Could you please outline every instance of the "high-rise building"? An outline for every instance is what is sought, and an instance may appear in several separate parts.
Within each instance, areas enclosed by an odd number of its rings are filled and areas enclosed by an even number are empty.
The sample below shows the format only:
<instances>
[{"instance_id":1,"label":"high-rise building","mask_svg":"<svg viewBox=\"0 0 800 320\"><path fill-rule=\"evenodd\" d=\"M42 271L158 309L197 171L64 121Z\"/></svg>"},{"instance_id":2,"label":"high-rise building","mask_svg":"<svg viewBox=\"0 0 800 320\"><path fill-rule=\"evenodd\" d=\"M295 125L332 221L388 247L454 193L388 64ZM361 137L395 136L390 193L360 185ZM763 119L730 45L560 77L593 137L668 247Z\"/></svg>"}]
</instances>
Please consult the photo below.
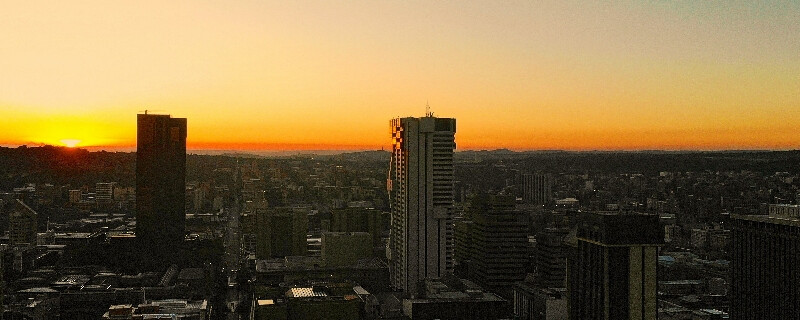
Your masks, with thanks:
<instances>
[{"instance_id":1,"label":"high-rise building","mask_svg":"<svg viewBox=\"0 0 800 320\"><path fill-rule=\"evenodd\" d=\"M540 205L546 204L552 201L552 188L553 180L551 175L547 174L524 174L522 177L522 198L525 203Z\"/></svg>"},{"instance_id":2,"label":"high-rise building","mask_svg":"<svg viewBox=\"0 0 800 320\"><path fill-rule=\"evenodd\" d=\"M771 205L768 215L734 215L732 221L732 245L730 307L730 319L800 319L800 256L796 253L800 251L800 211L797 210L800 206L782 205Z\"/></svg>"},{"instance_id":3,"label":"high-rise building","mask_svg":"<svg viewBox=\"0 0 800 320\"><path fill-rule=\"evenodd\" d=\"M136 197L136 236L142 250L150 255L149 259L156 264L166 262L175 261L183 242L185 230L185 183L187 118L173 118L168 115L137 114Z\"/></svg>"},{"instance_id":4,"label":"high-rise building","mask_svg":"<svg viewBox=\"0 0 800 320\"><path fill-rule=\"evenodd\" d=\"M526 275L526 267L528 260L527 216L522 212L514 210L515 197L503 195L488 195L488 201L480 208L475 208L473 213L472 248L472 261L474 272L470 275L474 281L504 296L510 296L511 284L524 279Z\"/></svg>"},{"instance_id":5,"label":"high-rise building","mask_svg":"<svg viewBox=\"0 0 800 320\"><path fill-rule=\"evenodd\" d=\"M448 273L452 273L454 244L453 235L453 154L455 146L456 121L451 118L437 118L429 114L421 118L397 118L390 121L393 143L393 147L387 184L390 199L391 221L389 250L391 282L394 287L412 295L416 294L418 283L427 278L439 278Z\"/></svg>"},{"instance_id":6,"label":"high-rise building","mask_svg":"<svg viewBox=\"0 0 800 320\"><path fill-rule=\"evenodd\" d=\"M663 244L663 229L660 225L658 216L634 213L606 212L582 213L575 234L567 236L567 241L572 248L567 261L567 290L570 319L629 319L648 320L657 318L657 270L658 248Z\"/></svg>"},{"instance_id":7,"label":"high-rise building","mask_svg":"<svg viewBox=\"0 0 800 320\"><path fill-rule=\"evenodd\" d=\"M13 208L9 214L9 239L12 245L19 245L23 244L34 245L36 244L37 218L38 214L19 199L16 199Z\"/></svg>"}]
</instances>

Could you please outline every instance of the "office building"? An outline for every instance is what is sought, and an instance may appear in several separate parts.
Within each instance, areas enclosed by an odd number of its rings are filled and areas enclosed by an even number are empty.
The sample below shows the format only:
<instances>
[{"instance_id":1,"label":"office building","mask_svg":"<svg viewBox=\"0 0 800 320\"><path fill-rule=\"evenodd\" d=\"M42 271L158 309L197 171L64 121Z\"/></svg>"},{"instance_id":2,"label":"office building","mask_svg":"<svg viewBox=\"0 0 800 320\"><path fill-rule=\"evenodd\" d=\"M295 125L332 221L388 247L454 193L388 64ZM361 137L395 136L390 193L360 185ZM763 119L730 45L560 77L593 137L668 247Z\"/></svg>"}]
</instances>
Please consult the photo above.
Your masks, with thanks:
<instances>
[{"instance_id":1,"label":"office building","mask_svg":"<svg viewBox=\"0 0 800 320\"><path fill-rule=\"evenodd\" d=\"M535 267L534 278L534 282L538 287L545 288L562 288L566 287L565 281L566 271L566 249L562 243L569 230L565 228L548 228L536 234L536 248L534 256L534 263Z\"/></svg>"},{"instance_id":2,"label":"office building","mask_svg":"<svg viewBox=\"0 0 800 320\"><path fill-rule=\"evenodd\" d=\"M770 206L769 215L734 215L732 221L732 252L731 268L730 315L731 319L800 319L800 254L800 218L790 206Z\"/></svg>"},{"instance_id":3,"label":"office building","mask_svg":"<svg viewBox=\"0 0 800 320\"><path fill-rule=\"evenodd\" d=\"M174 261L179 255L185 232L185 183L187 118L173 118L168 115L145 114L137 114L136 194L136 236L142 250L150 257L142 257L156 263Z\"/></svg>"},{"instance_id":4,"label":"office building","mask_svg":"<svg viewBox=\"0 0 800 320\"><path fill-rule=\"evenodd\" d=\"M468 277L470 272L470 266L472 265L473 243L473 237L474 221L461 217L457 217L454 222L454 268L453 273L462 277Z\"/></svg>"},{"instance_id":5,"label":"office building","mask_svg":"<svg viewBox=\"0 0 800 320\"><path fill-rule=\"evenodd\" d=\"M301 207L292 208L288 207L277 207L273 208L259 207L243 218L243 234L248 235L253 235L255 242L255 254L258 259L280 258L288 256L299 256L306 255L308 246L306 238L308 230L308 218L309 208Z\"/></svg>"},{"instance_id":6,"label":"office building","mask_svg":"<svg viewBox=\"0 0 800 320\"><path fill-rule=\"evenodd\" d=\"M526 281L516 282L513 288L514 296L514 311L515 319L536 320L565 320L569 319L567 305L566 288L543 288L536 286Z\"/></svg>"},{"instance_id":7,"label":"office building","mask_svg":"<svg viewBox=\"0 0 800 320\"><path fill-rule=\"evenodd\" d=\"M373 247L382 246L381 236L383 229L383 219L380 211L371 208L351 207L346 208L336 209L331 209L330 227L330 231L337 232L369 232L371 239L371 244Z\"/></svg>"},{"instance_id":8,"label":"office building","mask_svg":"<svg viewBox=\"0 0 800 320\"><path fill-rule=\"evenodd\" d=\"M391 280L394 287L407 293L414 294L418 283L427 278L437 278L452 272L454 243L453 234L453 154L455 147L456 121L451 118L437 118L430 114L421 118L397 118L390 121L393 147L387 184L390 200L391 217L390 240L389 248Z\"/></svg>"},{"instance_id":9,"label":"office building","mask_svg":"<svg viewBox=\"0 0 800 320\"><path fill-rule=\"evenodd\" d=\"M372 246L370 234L365 232L323 232L321 239L321 254L324 264L329 267L344 266L349 266L355 264L360 260L372 257Z\"/></svg>"},{"instance_id":10,"label":"office building","mask_svg":"<svg viewBox=\"0 0 800 320\"><path fill-rule=\"evenodd\" d=\"M663 244L663 229L660 225L658 216L635 213L607 212L583 213L579 216L575 234L567 235L567 241L572 248L567 260L567 290L570 319L629 319L648 320L657 318L657 272L658 248Z\"/></svg>"},{"instance_id":11,"label":"office building","mask_svg":"<svg viewBox=\"0 0 800 320\"><path fill-rule=\"evenodd\" d=\"M553 180L552 175L546 174L524 174L522 177L522 197L524 202L529 204L542 205L546 204L552 201L552 188Z\"/></svg>"},{"instance_id":12,"label":"office building","mask_svg":"<svg viewBox=\"0 0 800 320\"><path fill-rule=\"evenodd\" d=\"M511 297L511 285L525 278L528 259L527 216L522 212L514 210L515 197L503 195L489 195L485 205L480 208L474 208L473 216L474 222L472 233L472 260L474 272L470 275L475 282L500 294L507 297Z\"/></svg>"},{"instance_id":13,"label":"office building","mask_svg":"<svg viewBox=\"0 0 800 320\"><path fill-rule=\"evenodd\" d=\"M476 320L499 319L508 319L507 301L492 293L483 291L481 287L474 283L467 280L459 279L453 276L447 276L440 279L428 278L421 283L418 297L402 300L402 308L406 317L413 319L431 320L436 319L472 319Z\"/></svg>"},{"instance_id":14,"label":"office building","mask_svg":"<svg viewBox=\"0 0 800 320\"><path fill-rule=\"evenodd\" d=\"M16 198L9 216L9 240L12 245L21 245L25 244L32 245L36 245L37 225L37 213L20 200Z\"/></svg>"},{"instance_id":15,"label":"office building","mask_svg":"<svg viewBox=\"0 0 800 320\"><path fill-rule=\"evenodd\" d=\"M102 208L106 208L110 207L113 203L114 199L114 189L115 183L95 183L95 200L97 205Z\"/></svg>"}]
</instances>

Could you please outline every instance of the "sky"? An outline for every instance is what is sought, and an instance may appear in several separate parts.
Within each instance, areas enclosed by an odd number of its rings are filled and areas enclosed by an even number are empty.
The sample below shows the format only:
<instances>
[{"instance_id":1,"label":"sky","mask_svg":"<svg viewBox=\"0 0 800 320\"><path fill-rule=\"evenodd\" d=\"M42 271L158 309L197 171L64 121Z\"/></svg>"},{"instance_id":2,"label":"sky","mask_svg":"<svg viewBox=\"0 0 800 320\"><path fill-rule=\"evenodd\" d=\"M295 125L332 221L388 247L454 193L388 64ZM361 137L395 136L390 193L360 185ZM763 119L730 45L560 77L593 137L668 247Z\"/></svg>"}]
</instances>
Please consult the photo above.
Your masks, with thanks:
<instances>
[{"instance_id":1,"label":"sky","mask_svg":"<svg viewBox=\"0 0 800 320\"><path fill-rule=\"evenodd\" d=\"M615 1L608 3L567 1L7 1L0 3L0 145L45 144L116 148L135 147L136 114L148 110L188 119L188 149L290 150L340 150L377 149L390 146L389 119L400 116L424 116L427 103L436 116L457 118L457 149L570 150L643 150L800 149L800 1Z\"/></svg>"}]
</instances>

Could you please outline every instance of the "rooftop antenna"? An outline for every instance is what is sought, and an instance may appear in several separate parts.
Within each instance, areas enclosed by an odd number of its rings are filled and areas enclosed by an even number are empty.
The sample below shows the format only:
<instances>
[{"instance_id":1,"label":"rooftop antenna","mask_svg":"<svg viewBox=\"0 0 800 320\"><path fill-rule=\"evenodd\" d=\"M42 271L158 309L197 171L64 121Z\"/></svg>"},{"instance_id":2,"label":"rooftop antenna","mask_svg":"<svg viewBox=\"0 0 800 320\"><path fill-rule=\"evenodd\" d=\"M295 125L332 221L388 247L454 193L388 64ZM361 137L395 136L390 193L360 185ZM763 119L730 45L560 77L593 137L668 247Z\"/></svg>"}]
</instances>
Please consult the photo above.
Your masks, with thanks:
<instances>
[{"instance_id":1,"label":"rooftop antenna","mask_svg":"<svg viewBox=\"0 0 800 320\"><path fill-rule=\"evenodd\" d=\"M165 110L153 110L145 109L147 110L143 110L137 111L141 113L142 112L146 115L148 115L150 111L151 112L162 112Z\"/></svg>"},{"instance_id":2,"label":"rooftop antenna","mask_svg":"<svg viewBox=\"0 0 800 320\"><path fill-rule=\"evenodd\" d=\"M433 114L430 110L430 108L428 100L426 100L426 117L432 117L433 115Z\"/></svg>"}]
</instances>

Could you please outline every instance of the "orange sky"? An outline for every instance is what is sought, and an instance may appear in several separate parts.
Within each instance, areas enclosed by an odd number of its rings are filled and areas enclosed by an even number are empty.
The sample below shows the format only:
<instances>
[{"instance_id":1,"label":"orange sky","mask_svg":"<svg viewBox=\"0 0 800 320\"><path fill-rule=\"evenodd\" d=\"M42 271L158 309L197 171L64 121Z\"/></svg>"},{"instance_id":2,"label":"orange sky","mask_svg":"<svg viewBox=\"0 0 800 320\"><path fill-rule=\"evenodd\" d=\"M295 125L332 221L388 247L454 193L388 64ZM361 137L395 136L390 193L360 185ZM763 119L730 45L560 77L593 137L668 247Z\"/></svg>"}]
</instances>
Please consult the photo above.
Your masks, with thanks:
<instances>
[{"instance_id":1,"label":"orange sky","mask_svg":"<svg viewBox=\"0 0 800 320\"><path fill-rule=\"evenodd\" d=\"M580 1L463 1L446 3L423 1L179 1L96 1L24 1L0 4L0 135L0 145L48 143L62 146L67 139L80 140L79 146L134 147L136 113L146 109L188 118L190 149L375 149L389 145L389 120L396 116L423 116L427 100L436 115L458 119L458 149L567 149L571 150L664 149L799 149L800 141L800 2L733 1L722 3L627 1L611 4L586 4Z\"/></svg>"}]
</instances>

